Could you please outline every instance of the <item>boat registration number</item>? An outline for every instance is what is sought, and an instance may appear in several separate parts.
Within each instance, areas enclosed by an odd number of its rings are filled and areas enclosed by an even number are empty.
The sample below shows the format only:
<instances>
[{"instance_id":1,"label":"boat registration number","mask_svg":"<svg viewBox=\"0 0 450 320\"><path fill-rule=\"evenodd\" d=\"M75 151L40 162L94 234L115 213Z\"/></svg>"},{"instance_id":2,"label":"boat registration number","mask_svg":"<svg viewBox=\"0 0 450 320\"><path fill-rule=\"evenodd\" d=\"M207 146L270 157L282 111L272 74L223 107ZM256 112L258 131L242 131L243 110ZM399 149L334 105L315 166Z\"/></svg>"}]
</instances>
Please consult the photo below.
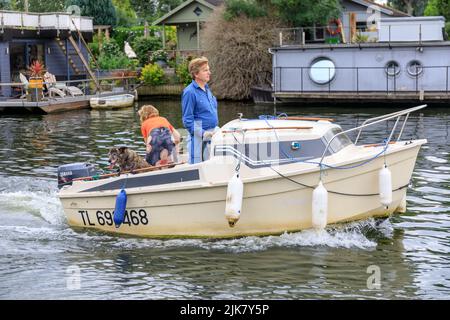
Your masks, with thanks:
<instances>
[{"instance_id":1,"label":"boat registration number","mask_svg":"<svg viewBox=\"0 0 450 320\"><path fill-rule=\"evenodd\" d=\"M106 226L104 225L110 226L114 225L114 211L109 211L107 210L103 211L99 210L94 214L85 210L79 210L78 212L81 216L84 225L87 226L97 226L95 225ZM130 210L126 210L125 213L123 223L121 223L130 226L147 225L149 222L148 218L147 213L144 209L134 209Z\"/></svg>"}]
</instances>

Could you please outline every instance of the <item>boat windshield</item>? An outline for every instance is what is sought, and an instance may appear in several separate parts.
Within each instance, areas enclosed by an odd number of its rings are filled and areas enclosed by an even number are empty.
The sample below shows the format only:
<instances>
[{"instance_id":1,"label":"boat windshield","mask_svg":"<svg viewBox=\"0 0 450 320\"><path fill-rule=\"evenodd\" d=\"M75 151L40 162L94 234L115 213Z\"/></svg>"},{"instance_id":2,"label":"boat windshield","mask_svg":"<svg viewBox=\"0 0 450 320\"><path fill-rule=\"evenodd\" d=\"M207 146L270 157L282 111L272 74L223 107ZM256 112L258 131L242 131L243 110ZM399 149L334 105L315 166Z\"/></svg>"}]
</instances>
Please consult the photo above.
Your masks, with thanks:
<instances>
[{"instance_id":1,"label":"boat windshield","mask_svg":"<svg viewBox=\"0 0 450 320\"><path fill-rule=\"evenodd\" d=\"M351 144L352 144L352 142L349 137L345 134L343 134L338 136L331 142L330 146L331 152L335 153L339 151L345 147ZM324 136L324 138L326 145L333 137L333 136L343 131L342 130L342 129L338 127L331 128L333 129L328 130Z\"/></svg>"}]
</instances>

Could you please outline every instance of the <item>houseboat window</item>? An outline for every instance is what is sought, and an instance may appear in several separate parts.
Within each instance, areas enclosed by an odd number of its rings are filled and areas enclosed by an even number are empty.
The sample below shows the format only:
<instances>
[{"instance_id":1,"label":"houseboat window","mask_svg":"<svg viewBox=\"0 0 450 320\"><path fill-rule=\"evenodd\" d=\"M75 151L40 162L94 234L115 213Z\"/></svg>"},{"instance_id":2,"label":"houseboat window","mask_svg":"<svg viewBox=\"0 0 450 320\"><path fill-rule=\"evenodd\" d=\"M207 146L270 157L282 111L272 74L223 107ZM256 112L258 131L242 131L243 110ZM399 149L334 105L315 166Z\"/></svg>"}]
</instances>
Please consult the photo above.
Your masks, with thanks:
<instances>
[{"instance_id":1,"label":"houseboat window","mask_svg":"<svg viewBox=\"0 0 450 320\"><path fill-rule=\"evenodd\" d=\"M422 66L421 62L417 61L418 60L413 60L408 63L407 68L408 74L412 76L417 76L421 74L423 70L423 66Z\"/></svg>"},{"instance_id":2,"label":"houseboat window","mask_svg":"<svg viewBox=\"0 0 450 320\"><path fill-rule=\"evenodd\" d=\"M9 52L10 50L10 57L11 79L14 82L20 82L19 73L26 74L27 69L34 61L38 60L45 63L45 59L44 44L35 43L19 42L14 42L10 44Z\"/></svg>"},{"instance_id":3,"label":"houseboat window","mask_svg":"<svg viewBox=\"0 0 450 320\"><path fill-rule=\"evenodd\" d=\"M340 151L340 150L349 145L353 143L351 141L349 138L346 134L344 134L337 136L331 143L329 148L330 148L333 153ZM333 137L333 136L341 132L342 132L342 128L335 127L331 129L324 135L325 141L326 139L326 145Z\"/></svg>"},{"instance_id":4,"label":"houseboat window","mask_svg":"<svg viewBox=\"0 0 450 320\"><path fill-rule=\"evenodd\" d=\"M327 58L320 58L313 61L310 67L310 77L315 83L320 84L326 84L330 82L335 76L336 71L334 62Z\"/></svg>"},{"instance_id":5,"label":"houseboat window","mask_svg":"<svg viewBox=\"0 0 450 320\"><path fill-rule=\"evenodd\" d=\"M397 76L400 72L400 67L398 63L399 62L394 61L390 61L386 64L385 68L386 74L389 76Z\"/></svg>"}]
</instances>

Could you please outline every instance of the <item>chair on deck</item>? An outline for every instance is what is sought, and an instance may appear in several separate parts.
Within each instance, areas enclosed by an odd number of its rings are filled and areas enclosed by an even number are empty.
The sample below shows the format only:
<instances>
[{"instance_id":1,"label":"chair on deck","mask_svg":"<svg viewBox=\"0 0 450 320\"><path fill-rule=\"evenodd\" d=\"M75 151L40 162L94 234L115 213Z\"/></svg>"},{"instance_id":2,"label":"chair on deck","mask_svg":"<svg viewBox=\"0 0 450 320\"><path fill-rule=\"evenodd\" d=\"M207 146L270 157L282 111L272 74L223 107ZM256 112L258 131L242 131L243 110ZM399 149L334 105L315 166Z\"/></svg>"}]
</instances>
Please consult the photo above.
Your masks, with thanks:
<instances>
[{"instance_id":1,"label":"chair on deck","mask_svg":"<svg viewBox=\"0 0 450 320\"><path fill-rule=\"evenodd\" d=\"M46 72L44 76L44 80L50 93L54 93L60 95L58 96L64 97L67 95L69 95L73 97L76 96L83 96L84 94L78 87L72 86L68 86L63 82L57 82L56 79L55 75L52 74L48 72Z\"/></svg>"},{"instance_id":2,"label":"chair on deck","mask_svg":"<svg viewBox=\"0 0 450 320\"><path fill-rule=\"evenodd\" d=\"M21 95L19 99L23 99L26 98L27 93L28 89L29 82L25 75L21 73L19 73L19 78L21 82L23 85L23 92L25 92Z\"/></svg>"}]
</instances>

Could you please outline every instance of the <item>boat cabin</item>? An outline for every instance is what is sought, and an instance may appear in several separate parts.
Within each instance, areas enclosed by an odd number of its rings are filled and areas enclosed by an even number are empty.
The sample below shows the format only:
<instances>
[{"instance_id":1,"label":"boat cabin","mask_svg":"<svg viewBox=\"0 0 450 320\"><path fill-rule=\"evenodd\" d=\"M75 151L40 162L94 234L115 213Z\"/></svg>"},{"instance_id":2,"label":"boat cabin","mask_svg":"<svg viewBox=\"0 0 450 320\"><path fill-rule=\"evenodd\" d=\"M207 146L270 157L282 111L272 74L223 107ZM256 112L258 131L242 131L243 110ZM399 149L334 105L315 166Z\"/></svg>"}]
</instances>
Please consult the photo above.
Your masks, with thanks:
<instances>
[{"instance_id":1,"label":"boat cabin","mask_svg":"<svg viewBox=\"0 0 450 320\"><path fill-rule=\"evenodd\" d=\"M231 156L252 168L267 167L274 164L284 164L321 158L328 144L335 134L343 131L339 125L331 123L331 119L318 120L293 120L288 118L273 119L250 119L234 120L223 126L221 134L214 135L211 150L213 156ZM354 143L344 134L335 138L331 143L325 155L331 155Z\"/></svg>"}]
</instances>

